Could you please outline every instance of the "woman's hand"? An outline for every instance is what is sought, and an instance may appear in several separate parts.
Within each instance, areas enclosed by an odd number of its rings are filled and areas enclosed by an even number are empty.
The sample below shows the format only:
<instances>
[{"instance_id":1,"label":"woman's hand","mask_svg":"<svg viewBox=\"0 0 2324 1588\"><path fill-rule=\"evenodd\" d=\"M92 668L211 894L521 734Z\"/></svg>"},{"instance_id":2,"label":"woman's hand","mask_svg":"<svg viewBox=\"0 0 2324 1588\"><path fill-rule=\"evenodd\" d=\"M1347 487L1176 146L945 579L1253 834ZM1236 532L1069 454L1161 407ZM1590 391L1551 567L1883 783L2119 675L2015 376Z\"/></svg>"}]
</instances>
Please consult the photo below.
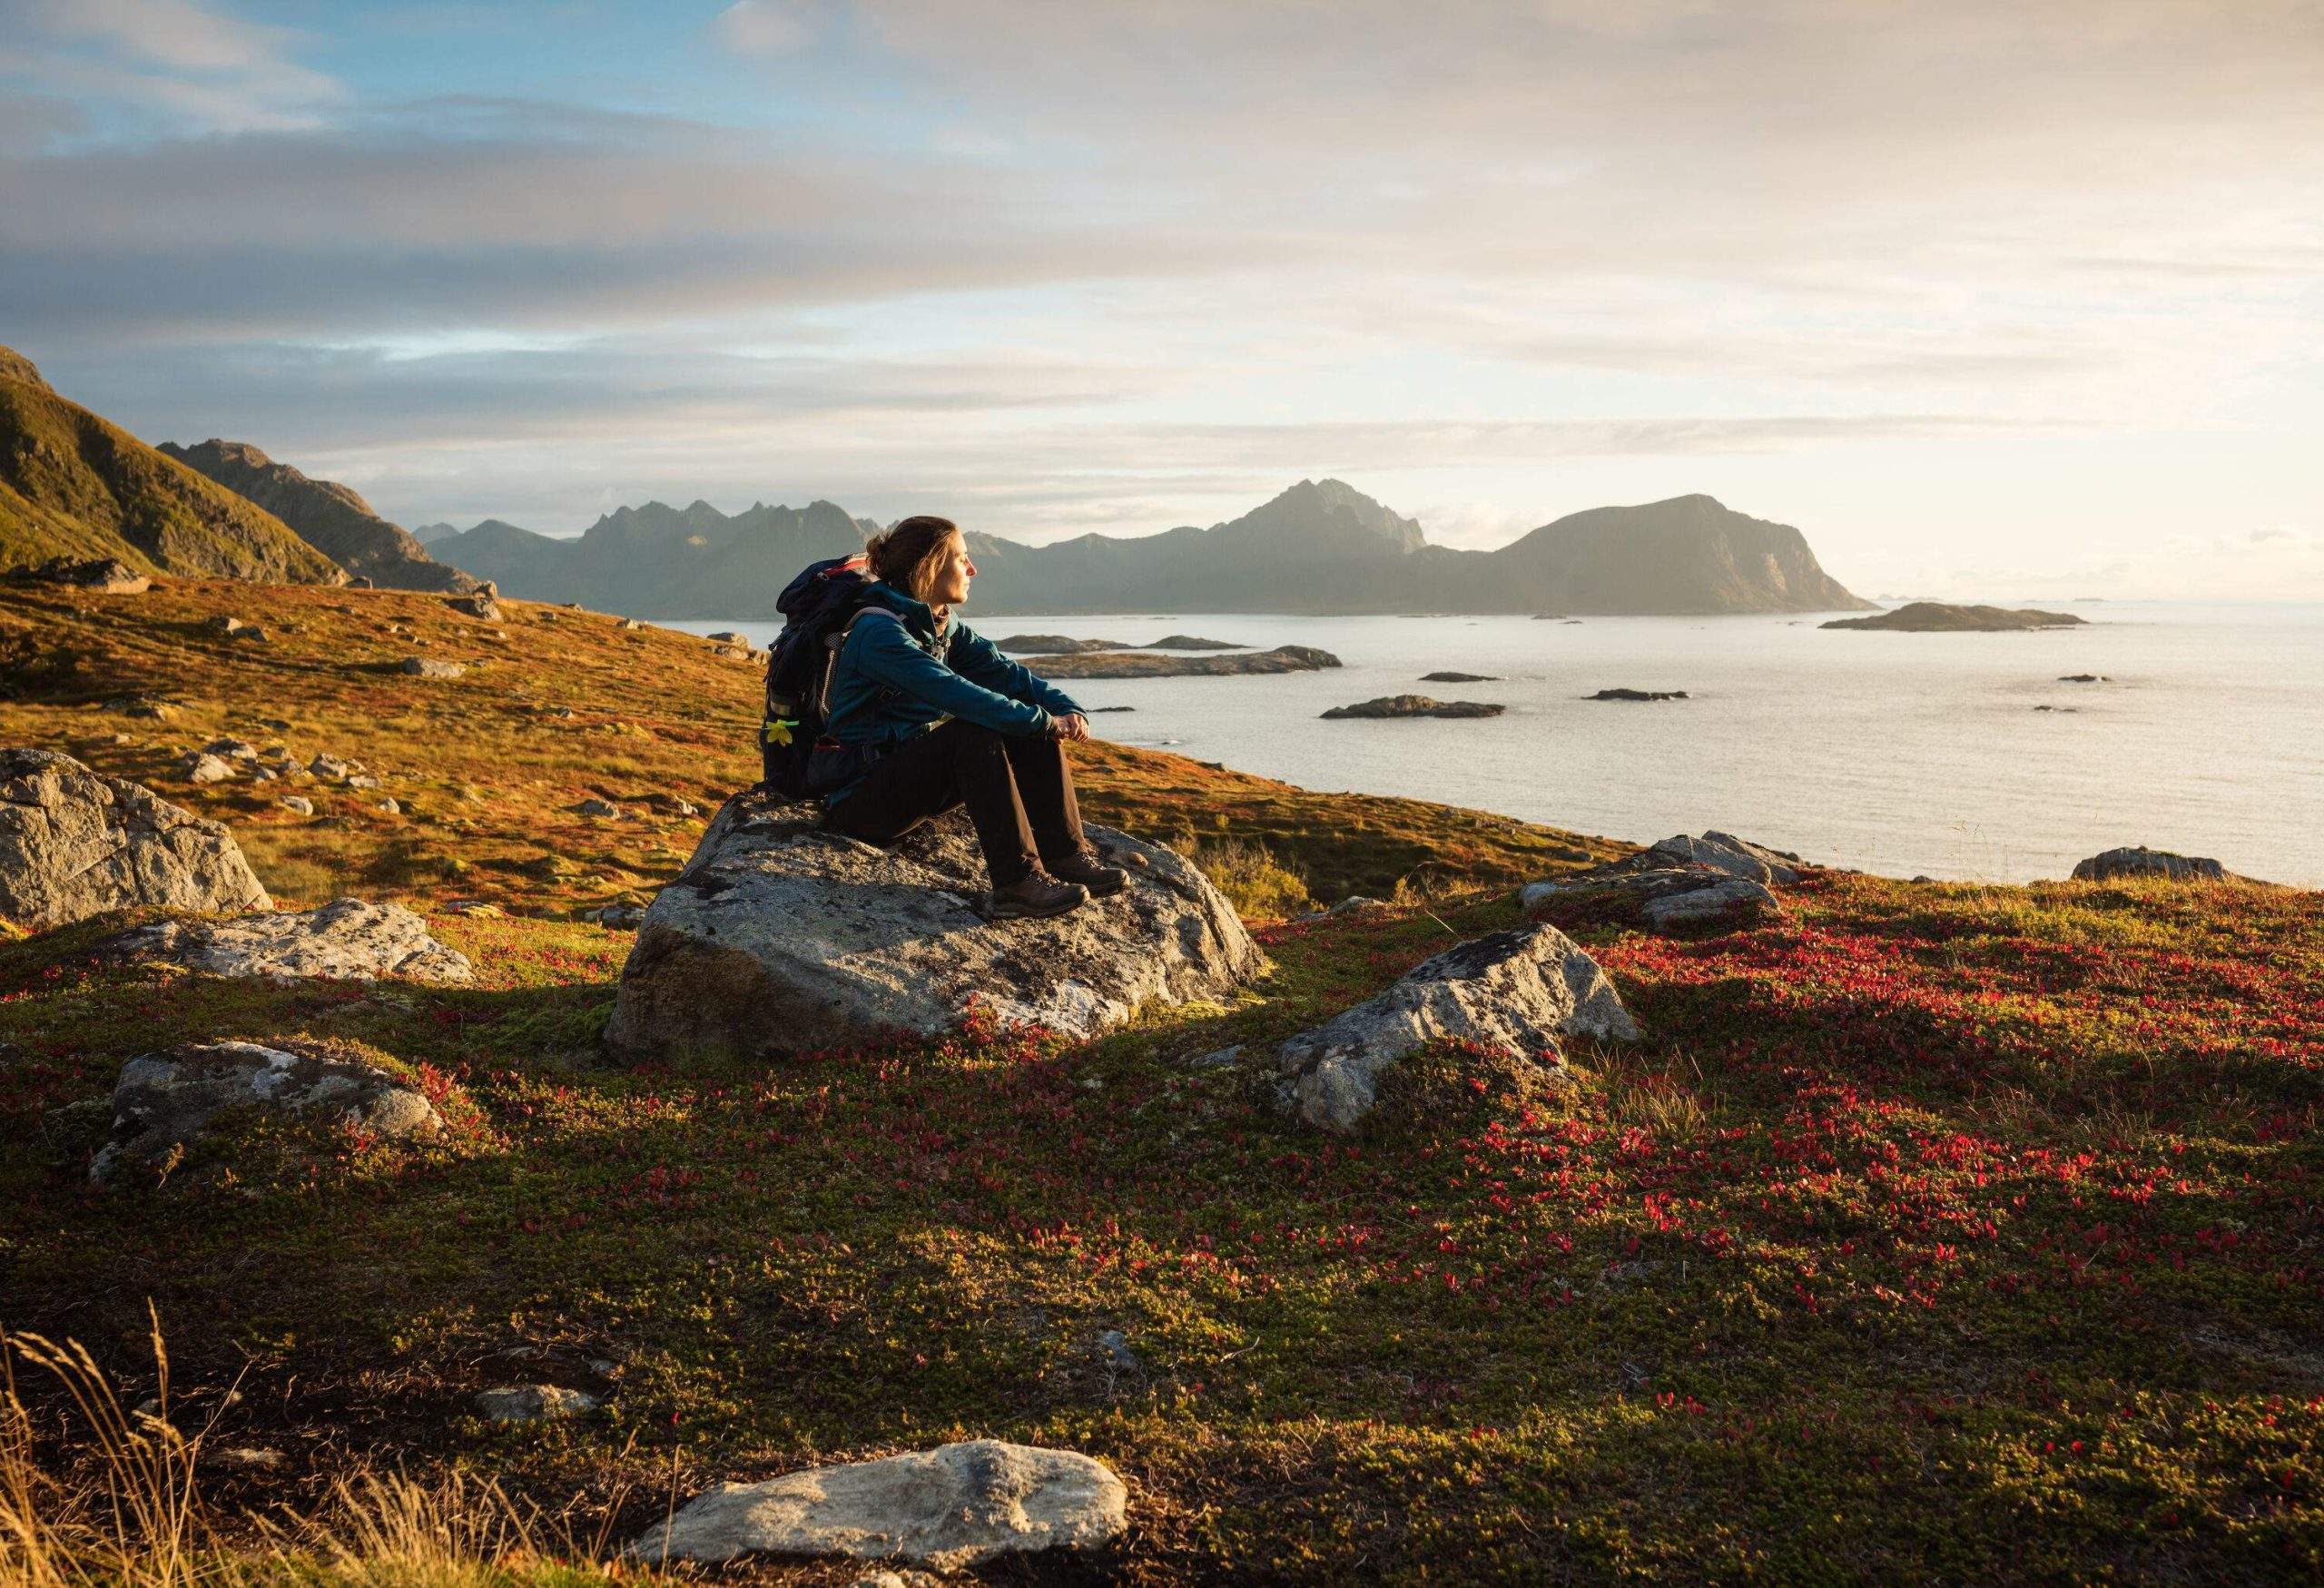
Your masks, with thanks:
<instances>
[{"instance_id":1,"label":"woman's hand","mask_svg":"<svg viewBox=\"0 0 2324 1588\"><path fill-rule=\"evenodd\" d=\"M1091 732L1085 715L1078 712L1062 715L1053 715L1050 720L1050 736L1062 740L1086 742L1091 738Z\"/></svg>"}]
</instances>

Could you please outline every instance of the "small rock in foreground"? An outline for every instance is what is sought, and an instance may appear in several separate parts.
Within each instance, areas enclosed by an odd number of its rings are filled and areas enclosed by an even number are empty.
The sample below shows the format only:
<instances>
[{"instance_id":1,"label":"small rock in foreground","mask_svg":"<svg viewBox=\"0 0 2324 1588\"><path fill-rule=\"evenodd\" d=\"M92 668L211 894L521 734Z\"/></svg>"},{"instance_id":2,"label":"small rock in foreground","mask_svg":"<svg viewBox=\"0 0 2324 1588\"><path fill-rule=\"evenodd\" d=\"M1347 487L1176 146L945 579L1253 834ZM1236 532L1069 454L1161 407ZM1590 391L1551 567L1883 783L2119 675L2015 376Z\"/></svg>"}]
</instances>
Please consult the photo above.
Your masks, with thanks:
<instances>
[{"instance_id":1,"label":"small rock in foreground","mask_svg":"<svg viewBox=\"0 0 2324 1588\"><path fill-rule=\"evenodd\" d=\"M2230 875L2216 859L2190 856L2139 846L2112 849L2077 863L2072 872L2072 880L2102 881L2130 877L2160 877L2175 882L2217 882L2228 880Z\"/></svg>"},{"instance_id":2,"label":"small rock in foreground","mask_svg":"<svg viewBox=\"0 0 2324 1588\"><path fill-rule=\"evenodd\" d=\"M102 944L103 952L137 960L161 961L218 976L262 978L278 981L309 979L362 981L394 978L439 983L468 981L474 972L467 957L429 937L423 919L401 905L344 898L308 912L258 914L223 922L169 922L136 929Z\"/></svg>"},{"instance_id":3,"label":"small rock in foreground","mask_svg":"<svg viewBox=\"0 0 2324 1588\"><path fill-rule=\"evenodd\" d=\"M1635 1041L1639 1029L1595 961L1555 926L1541 924L1500 932L1459 944L1414 968L1382 994L1282 1043L1275 1054L1278 1103L1311 1124L1339 1132L1353 1129L1375 1105L1378 1084L1391 1065L1426 1044L1443 1040L1475 1041L1530 1060L1558 1050L1560 1038L1581 1035Z\"/></svg>"},{"instance_id":4,"label":"small rock in foreground","mask_svg":"<svg viewBox=\"0 0 2324 1588\"><path fill-rule=\"evenodd\" d=\"M1527 884L1520 893L1520 906L1530 919L1541 919L1567 899L1612 893L1636 896L1645 925L1656 932L1715 925L1736 928L1752 924L1780 910L1780 902L1769 887L1795 883L1808 866L1797 854L1769 849L1712 829L1698 836L1673 835L1645 852L1558 879Z\"/></svg>"},{"instance_id":5,"label":"small rock in foreground","mask_svg":"<svg viewBox=\"0 0 2324 1588\"><path fill-rule=\"evenodd\" d=\"M548 1385L497 1387L478 1393L475 1398L476 1407L493 1422L527 1423L585 1415L597 1409L601 1404L597 1397L582 1391Z\"/></svg>"},{"instance_id":6,"label":"small rock in foreground","mask_svg":"<svg viewBox=\"0 0 2324 1588\"><path fill-rule=\"evenodd\" d=\"M708 1491L631 1544L629 1553L655 1563L683 1559L719 1563L754 1553L901 1561L942 1571L966 1570L1004 1556L1100 1546L1123 1532L1128 1490L1106 1465L1079 1453L977 1439L870 1462L808 1469L756 1484L723 1484Z\"/></svg>"},{"instance_id":7,"label":"small rock in foreground","mask_svg":"<svg viewBox=\"0 0 2324 1588\"><path fill-rule=\"evenodd\" d=\"M314 1059L241 1041L181 1046L133 1058L124 1066L115 1090L113 1139L93 1159L91 1180L106 1182L126 1164L153 1161L203 1134L220 1111L248 1107L345 1124L378 1139L430 1139L442 1129L442 1120L422 1092L384 1070L359 1062Z\"/></svg>"}]
</instances>

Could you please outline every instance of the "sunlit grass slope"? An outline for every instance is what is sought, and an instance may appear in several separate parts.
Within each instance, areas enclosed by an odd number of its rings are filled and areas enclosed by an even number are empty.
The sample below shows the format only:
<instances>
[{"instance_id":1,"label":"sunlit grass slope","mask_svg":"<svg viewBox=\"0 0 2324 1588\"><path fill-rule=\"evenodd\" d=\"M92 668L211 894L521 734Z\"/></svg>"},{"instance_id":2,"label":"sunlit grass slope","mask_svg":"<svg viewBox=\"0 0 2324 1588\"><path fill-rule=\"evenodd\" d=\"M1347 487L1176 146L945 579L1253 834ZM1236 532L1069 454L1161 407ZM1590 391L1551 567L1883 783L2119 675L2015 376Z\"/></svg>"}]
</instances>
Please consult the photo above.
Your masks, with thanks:
<instances>
[{"instance_id":1,"label":"sunlit grass slope","mask_svg":"<svg viewBox=\"0 0 2324 1588\"><path fill-rule=\"evenodd\" d=\"M488 1474L569 1519L574 1537L629 1537L699 1484L979 1434L1071 1445L1106 1458L1131 1482L1133 1532L1095 1571L1124 1581L2290 1580L2324 1571L2318 1072L2324 1057L2324 898L2252 885L1920 885L1832 873L1789 891L1782 920L1737 935L1677 942L1572 920L1649 1033L1636 1049L1573 1051L1584 1085L1547 1098L1506 1065L1446 1052L1409 1067L1371 1129L1344 1141L1284 1124L1240 1072L1187 1062L1231 1042L1263 1043L1366 995L1453 939L1515 922L1509 883L1619 847L1413 802L1325 797L1167 757L1101 748L1082 762L1103 819L1231 853L1252 896L1405 892L1389 911L1260 926L1275 973L1236 1007L1175 1011L1079 1048L972 1019L948 1038L718 1070L613 1067L593 1047L629 939L572 917L670 875L718 795L745 780L755 672L687 637L526 605L485 626L418 596L179 584L147 597L0 602L15 699L0 705L0 742L54 744L231 822L270 886L300 902L349 890L410 902L480 968L474 988L234 985L96 963L97 922L0 947L1 1208L7 1324L87 1341L136 1397L152 1387L146 1305L159 1308L188 1405L218 1411L212 1441L283 1451L282 1471L210 1475L212 1511L319 1512L353 1465ZM419 1151L289 1131L187 1159L160 1184L92 1194L84 1175L121 1061L159 1043L231 1035L363 1055L419 1079L456 1128ZM310 786L323 820L294 822L246 784L189 791L166 776L170 750L222 732L366 761L406 814ZM606 1395L602 1419L514 1431L476 1418L477 1389L539 1379ZM131 689L183 703L172 723L123 719L92 704ZM414 651L472 666L448 684L381 671ZM275 634L263 645L208 637L202 620L230 609ZM35 1394L43 1462L63 1469L78 1448ZM571 814L589 795L623 805L617 822ZM495 901L502 917L444 913L460 898Z\"/></svg>"}]
</instances>

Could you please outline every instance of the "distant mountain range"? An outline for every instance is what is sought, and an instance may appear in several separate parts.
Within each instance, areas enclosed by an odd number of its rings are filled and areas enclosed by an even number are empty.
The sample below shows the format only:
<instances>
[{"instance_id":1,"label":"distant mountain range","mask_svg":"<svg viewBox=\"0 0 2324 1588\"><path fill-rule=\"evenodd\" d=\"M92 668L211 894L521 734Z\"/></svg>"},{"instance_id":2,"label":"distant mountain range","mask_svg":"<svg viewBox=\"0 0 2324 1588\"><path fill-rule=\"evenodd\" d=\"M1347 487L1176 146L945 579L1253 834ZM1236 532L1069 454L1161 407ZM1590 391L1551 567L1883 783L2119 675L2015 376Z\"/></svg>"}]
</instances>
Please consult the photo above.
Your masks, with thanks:
<instances>
[{"instance_id":1,"label":"distant mountain range","mask_svg":"<svg viewBox=\"0 0 2324 1588\"><path fill-rule=\"evenodd\" d=\"M1183 527L1146 538L1089 536L1039 547L971 531L967 541L980 571L971 597L977 609L1023 615L1106 612L1535 613L1679 615L1869 609L1823 570L1798 529L1733 512L1706 495L1571 514L1491 553L1429 546L1419 525L1338 480L1302 481L1241 518L1207 528ZM492 519L456 535L430 535L429 554L497 582L505 594L661 618L775 619L774 597L807 561L852 552L877 526L823 500L800 508L758 505L730 518L700 500L682 510L657 502L606 515L576 539L557 539Z\"/></svg>"},{"instance_id":2,"label":"distant mountain range","mask_svg":"<svg viewBox=\"0 0 2324 1588\"><path fill-rule=\"evenodd\" d=\"M117 559L142 573L323 584L342 584L348 576L276 517L52 390L28 359L0 347L0 565L21 566L56 557Z\"/></svg>"},{"instance_id":3,"label":"distant mountain range","mask_svg":"<svg viewBox=\"0 0 2324 1588\"><path fill-rule=\"evenodd\" d=\"M212 439L190 448L162 441L157 449L277 516L308 543L332 558L352 577L368 577L378 587L461 594L477 588L477 581L458 568L433 559L416 538L377 514L359 493L339 482L314 479L290 465L276 462L250 443Z\"/></svg>"},{"instance_id":4,"label":"distant mountain range","mask_svg":"<svg viewBox=\"0 0 2324 1588\"><path fill-rule=\"evenodd\" d=\"M138 570L338 584L352 574L382 586L458 593L489 578L507 595L663 619L773 620L778 593L807 562L855 551L880 527L823 499L795 508L758 503L731 517L699 500L682 509L656 502L608 513L576 539L553 538L495 518L463 531L435 523L411 534L381 518L350 488L310 478L246 443L221 440L154 449L52 391L27 360L0 348L0 567L58 557L116 557ZM1704 495L1571 514L1489 553L1428 545L1420 525L1336 479L1304 480L1235 520L1128 538L1091 534L1039 547L975 531L967 539L980 570L972 598L979 610L1028 615L1106 612L1709 614L1870 609L1823 570L1797 528L1738 514Z\"/></svg>"}]
</instances>

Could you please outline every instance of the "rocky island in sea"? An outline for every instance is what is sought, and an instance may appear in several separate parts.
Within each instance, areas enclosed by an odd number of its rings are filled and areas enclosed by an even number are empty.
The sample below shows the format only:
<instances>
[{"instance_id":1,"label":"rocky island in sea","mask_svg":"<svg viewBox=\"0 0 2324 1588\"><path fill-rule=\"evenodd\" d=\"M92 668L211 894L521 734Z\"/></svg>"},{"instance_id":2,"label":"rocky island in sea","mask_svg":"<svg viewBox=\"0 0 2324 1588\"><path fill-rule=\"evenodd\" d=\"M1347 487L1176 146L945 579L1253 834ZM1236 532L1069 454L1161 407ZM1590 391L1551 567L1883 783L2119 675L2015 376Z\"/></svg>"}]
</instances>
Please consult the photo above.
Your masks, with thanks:
<instances>
[{"instance_id":1,"label":"rocky island in sea","mask_svg":"<svg viewBox=\"0 0 2324 1588\"><path fill-rule=\"evenodd\" d=\"M1916 600L1894 610L1860 617L1827 621L1818 626L1829 629L1856 629L1925 633L1956 632L2010 632L2085 626L2087 620L2074 615L2035 609L2013 609L1985 605L1959 605Z\"/></svg>"}]
</instances>

